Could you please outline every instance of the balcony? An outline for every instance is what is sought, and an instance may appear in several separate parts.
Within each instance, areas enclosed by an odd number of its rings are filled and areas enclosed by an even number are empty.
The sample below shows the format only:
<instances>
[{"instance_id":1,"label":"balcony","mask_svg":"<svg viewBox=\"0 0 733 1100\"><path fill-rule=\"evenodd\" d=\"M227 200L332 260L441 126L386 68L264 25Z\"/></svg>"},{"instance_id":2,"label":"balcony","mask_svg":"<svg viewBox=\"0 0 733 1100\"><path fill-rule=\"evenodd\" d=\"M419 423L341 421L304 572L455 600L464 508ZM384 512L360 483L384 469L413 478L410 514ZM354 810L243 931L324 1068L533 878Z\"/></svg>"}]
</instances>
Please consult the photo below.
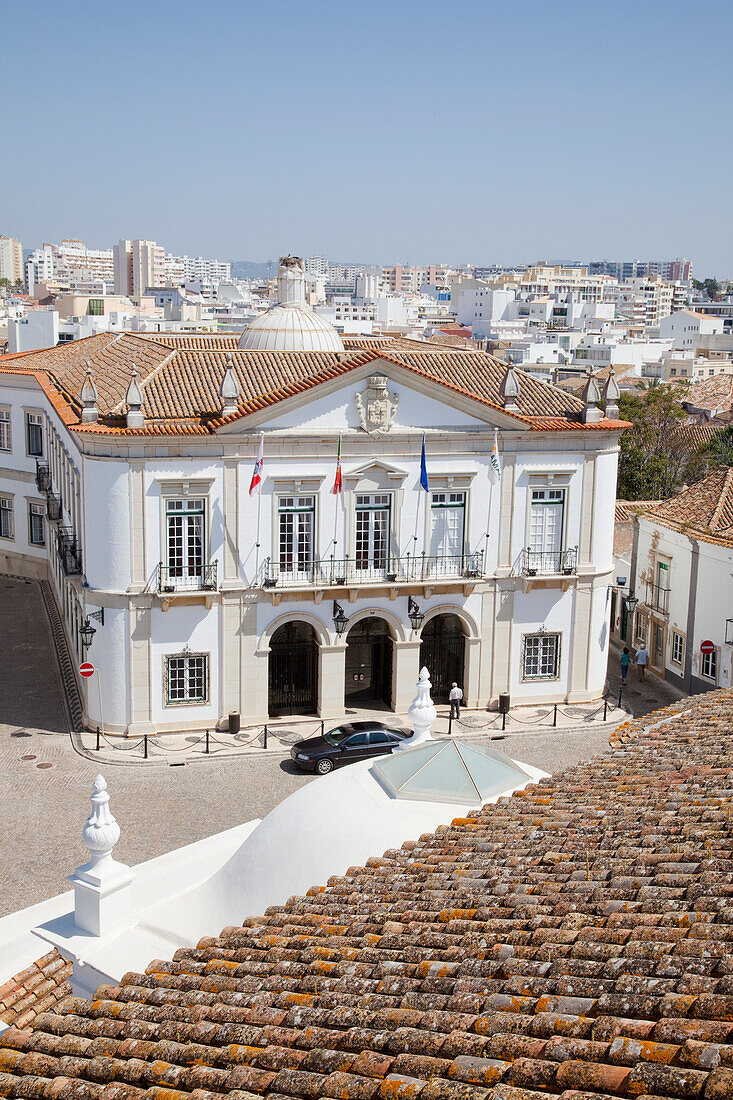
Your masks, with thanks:
<instances>
[{"instance_id":1,"label":"balcony","mask_svg":"<svg viewBox=\"0 0 733 1100\"><path fill-rule=\"evenodd\" d=\"M59 526L57 533L57 546L58 554L65 576L81 575L82 571L82 558L81 549L78 545L73 528L69 526Z\"/></svg>"},{"instance_id":2,"label":"balcony","mask_svg":"<svg viewBox=\"0 0 733 1100\"><path fill-rule=\"evenodd\" d=\"M48 464L37 459L36 462L36 472L35 479L38 490L45 493L50 491L52 487L51 471Z\"/></svg>"},{"instance_id":3,"label":"balcony","mask_svg":"<svg viewBox=\"0 0 733 1100\"><path fill-rule=\"evenodd\" d=\"M521 573L526 577L553 576L551 575L571 576L577 572L577 546L559 551L538 551L527 548L522 552Z\"/></svg>"},{"instance_id":4,"label":"balcony","mask_svg":"<svg viewBox=\"0 0 733 1100\"><path fill-rule=\"evenodd\" d=\"M62 501L60 496L49 492L47 495L46 507L47 511L47 519L52 522L60 522L62 518Z\"/></svg>"},{"instance_id":5,"label":"balcony","mask_svg":"<svg viewBox=\"0 0 733 1100\"><path fill-rule=\"evenodd\" d=\"M217 590L217 562L195 567L188 567L180 566L170 567L161 562L158 567L156 581L156 589L158 593L167 595L181 593L213 592Z\"/></svg>"},{"instance_id":6,"label":"balcony","mask_svg":"<svg viewBox=\"0 0 733 1100\"><path fill-rule=\"evenodd\" d=\"M670 589L647 581L645 604L651 609L664 614L668 614L669 593Z\"/></svg>"},{"instance_id":7,"label":"balcony","mask_svg":"<svg viewBox=\"0 0 733 1100\"><path fill-rule=\"evenodd\" d=\"M266 559L262 586L266 588L323 587L341 587L357 585L386 585L420 583L432 583L454 580L475 580L483 575L483 550L471 554L435 556L422 555L385 558L381 563L358 558L342 559L330 558L315 562L302 561L283 564Z\"/></svg>"}]
</instances>

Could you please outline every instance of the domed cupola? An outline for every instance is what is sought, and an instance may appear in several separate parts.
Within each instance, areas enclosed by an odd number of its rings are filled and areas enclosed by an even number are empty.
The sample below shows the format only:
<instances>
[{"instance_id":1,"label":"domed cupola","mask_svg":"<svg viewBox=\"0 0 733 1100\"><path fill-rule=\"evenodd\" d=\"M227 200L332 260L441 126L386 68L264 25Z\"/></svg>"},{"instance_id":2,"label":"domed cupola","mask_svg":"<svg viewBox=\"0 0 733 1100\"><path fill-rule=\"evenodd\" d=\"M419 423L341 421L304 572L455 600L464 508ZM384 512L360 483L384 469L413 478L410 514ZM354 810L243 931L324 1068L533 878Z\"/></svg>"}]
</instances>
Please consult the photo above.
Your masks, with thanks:
<instances>
[{"instance_id":1,"label":"domed cupola","mask_svg":"<svg viewBox=\"0 0 733 1100\"><path fill-rule=\"evenodd\" d=\"M332 325L308 306L305 301L305 273L302 258L289 255L281 258L278 276L278 304L254 320L244 331L238 343L240 349L258 351L313 351L344 352L344 346L340 337Z\"/></svg>"}]
</instances>

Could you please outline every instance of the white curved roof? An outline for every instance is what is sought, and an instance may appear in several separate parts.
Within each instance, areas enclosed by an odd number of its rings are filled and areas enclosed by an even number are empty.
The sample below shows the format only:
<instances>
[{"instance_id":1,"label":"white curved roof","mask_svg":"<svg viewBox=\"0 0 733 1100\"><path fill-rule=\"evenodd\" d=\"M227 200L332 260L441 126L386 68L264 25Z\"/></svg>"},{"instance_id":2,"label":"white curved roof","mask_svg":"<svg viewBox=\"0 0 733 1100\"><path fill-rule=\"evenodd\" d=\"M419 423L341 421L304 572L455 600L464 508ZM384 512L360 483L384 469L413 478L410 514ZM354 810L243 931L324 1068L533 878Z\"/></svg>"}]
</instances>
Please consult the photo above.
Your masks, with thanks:
<instances>
[{"instance_id":1,"label":"white curved roof","mask_svg":"<svg viewBox=\"0 0 733 1100\"><path fill-rule=\"evenodd\" d=\"M329 322L304 305L292 303L276 305L254 320L244 331L238 345L240 349L266 351L319 351L344 352L344 345L339 335Z\"/></svg>"}]
</instances>

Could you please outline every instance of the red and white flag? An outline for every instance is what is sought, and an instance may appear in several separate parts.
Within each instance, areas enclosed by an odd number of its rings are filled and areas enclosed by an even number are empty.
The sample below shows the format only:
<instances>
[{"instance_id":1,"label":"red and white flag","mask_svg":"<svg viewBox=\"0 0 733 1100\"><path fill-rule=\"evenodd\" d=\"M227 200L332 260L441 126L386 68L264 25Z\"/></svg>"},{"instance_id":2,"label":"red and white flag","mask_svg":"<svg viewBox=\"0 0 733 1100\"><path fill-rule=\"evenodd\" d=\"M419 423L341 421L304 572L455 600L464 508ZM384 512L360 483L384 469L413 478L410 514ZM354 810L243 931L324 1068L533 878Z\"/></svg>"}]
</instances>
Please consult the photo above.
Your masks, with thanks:
<instances>
[{"instance_id":1,"label":"red and white flag","mask_svg":"<svg viewBox=\"0 0 733 1100\"><path fill-rule=\"evenodd\" d=\"M334 483L332 491L333 494L339 494L343 491L342 478L341 453L341 436L339 436L337 459L337 465Z\"/></svg>"},{"instance_id":2,"label":"red and white flag","mask_svg":"<svg viewBox=\"0 0 733 1100\"><path fill-rule=\"evenodd\" d=\"M262 433L260 440L259 452L254 467L252 477L249 489L249 495L251 496L261 483L263 474L263 454L264 436Z\"/></svg>"}]
</instances>

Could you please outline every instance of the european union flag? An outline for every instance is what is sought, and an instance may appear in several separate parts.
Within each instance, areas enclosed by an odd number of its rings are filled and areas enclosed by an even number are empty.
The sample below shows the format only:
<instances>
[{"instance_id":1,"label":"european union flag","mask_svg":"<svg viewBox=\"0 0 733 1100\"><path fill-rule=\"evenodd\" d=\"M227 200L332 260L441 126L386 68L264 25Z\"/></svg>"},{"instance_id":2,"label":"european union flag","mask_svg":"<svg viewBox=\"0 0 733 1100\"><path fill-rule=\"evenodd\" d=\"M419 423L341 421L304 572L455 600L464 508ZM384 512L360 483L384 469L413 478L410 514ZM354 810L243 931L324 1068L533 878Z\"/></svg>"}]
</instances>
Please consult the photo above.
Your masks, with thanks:
<instances>
[{"instance_id":1,"label":"european union flag","mask_svg":"<svg viewBox=\"0 0 733 1100\"><path fill-rule=\"evenodd\" d=\"M423 435L422 444L421 466L420 481L421 486L427 493L429 490L429 486L427 469L426 464L425 441L425 435Z\"/></svg>"}]
</instances>

